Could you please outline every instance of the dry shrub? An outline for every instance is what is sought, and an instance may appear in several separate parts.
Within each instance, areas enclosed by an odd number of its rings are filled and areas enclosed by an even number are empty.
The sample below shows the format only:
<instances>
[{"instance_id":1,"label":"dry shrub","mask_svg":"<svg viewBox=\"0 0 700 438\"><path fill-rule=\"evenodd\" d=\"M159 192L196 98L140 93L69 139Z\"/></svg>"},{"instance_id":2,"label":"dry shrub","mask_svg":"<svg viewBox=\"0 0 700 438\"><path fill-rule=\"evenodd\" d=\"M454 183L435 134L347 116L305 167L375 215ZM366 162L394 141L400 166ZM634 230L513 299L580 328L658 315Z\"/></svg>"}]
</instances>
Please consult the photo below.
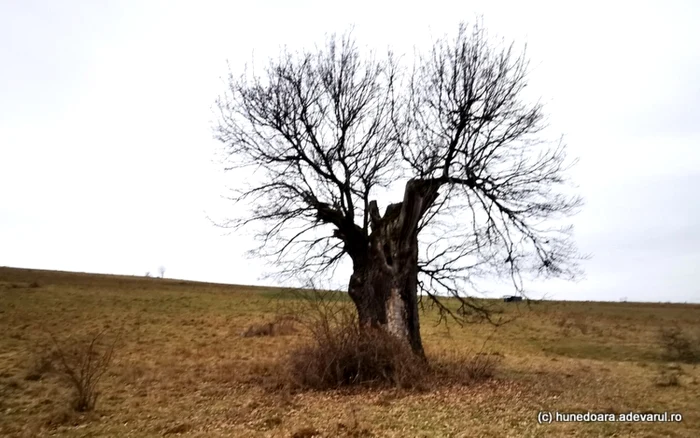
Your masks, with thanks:
<instances>
[{"instance_id":1,"label":"dry shrub","mask_svg":"<svg viewBox=\"0 0 700 438\"><path fill-rule=\"evenodd\" d=\"M345 311L339 321L332 322L323 317L317 325L310 327L311 342L292 351L286 363L288 377L292 386L315 389L327 389L354 385L377 386L391 386L420 390L446 384L470 384L492 378L503 360L501 354L485 352L486 341L479 351L473 352L446 354L426 360L415 355L407 344L381 329L364 328L359 325L353 313Z\"/></svg>"},{"instance_id":2,"label":"dry shrub","mask_svg":"<svg viewBox=\"0 0 700 438\"><path fill-rule=\"evenodd\" d=\"M286 360L286 376L292 386L316 389L327 389L353 385L393 385L401 387L413 386L420 378L421 374L425 369L425 363L412 353L410 347L382 330L360 326L354 308L338 294L314 288L300 293L296 308L288 308L310 335L310 342L293 350Z\"/></svg>"},{"instance_id":3,"label":"dry shrub","mask_svg":"<svg viewBox=\"0 0 700 438\"><path fill-rule=\"evenodd\" d=\"M354 385L367 386L390 386L420 390L449 382L471 383L492 377L501 359L498 355L484 353L485 342L480 351L459 356L441 357L429 361L414 354L409 345L381 329L360 326L354 306L340 294L313 288L298 292L293 304L286 303L287 317L294 319L304 327L309 335L309 342L292 350L279 371L285 386L315 389L328 389Z\"/></svg>"},{"instance_id":4,"label":"dry shrub","mask_svg":"<svg viewBox=\"0 0 700 438\"><path fill-rule=\"evenodd\" d=\"M88 336L83 339L69 339L60 343L54 336L50 334L55 349L53 353L55 360L56 369L74 389L74 397L72 401L72 407L75 411L82 412L94 410L98 395L97 387L99 382L110 366L117 342L120 334L115 335L113 341L108 343L104 339L105 329L94 335Z\"/></svg>"},{"instance_id":5,"label":"dry shrub","mask_svg":"<svg viewBox=\"0 0 700 438\"><path fill-rule=\"evenodd\" d=\"M687 363L696 363L700 362L700 336L691 334L677 326L662 327L658 333L659 343L663 351L663 357L665 360L682 362Z\"/></svg>"},{"instance_id":6,"label":"dry shrub","mask_svg":"<svg viewBox=\"0 0 700 438\"><path fill-rule=\"evenodd\" d=\"M298 386L317 389L325 389L353 385L389 384L404 387L411 387L421 380L422 374L425 370L425 363L412 353L409 346L382 330L369 328L361 328L357 323L353 323L324 330L320 329L314 332L312 344L301 347L292 352L288 360L289 374L292 382Z\"/></svg>"}]
</instances>

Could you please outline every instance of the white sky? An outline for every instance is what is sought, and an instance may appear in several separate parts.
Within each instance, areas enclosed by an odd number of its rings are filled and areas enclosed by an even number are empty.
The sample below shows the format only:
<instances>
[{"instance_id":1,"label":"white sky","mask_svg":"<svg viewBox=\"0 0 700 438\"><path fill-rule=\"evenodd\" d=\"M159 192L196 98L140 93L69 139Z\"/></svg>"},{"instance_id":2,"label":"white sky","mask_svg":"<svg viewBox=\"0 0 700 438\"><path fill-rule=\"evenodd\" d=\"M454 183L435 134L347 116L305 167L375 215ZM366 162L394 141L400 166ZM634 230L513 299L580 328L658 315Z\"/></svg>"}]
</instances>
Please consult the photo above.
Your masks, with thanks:
<instances>
[{"instance_id":1,"label":"white sky","mask_svg":"<svg viewBox=\"0 0 700 438\"><path fill-rule=\"evenodd\" d=\"M164 265L168 277L219 282L258 284L266 266L242 256L252 246L247 236L225 236L206 219L207 214L222 218L226 205L218 198L233 181L213 160L220 145L212 139L213 101L223 91L228 59L235 73L254 55L257 62L277 54L282 44L297 49L323 43L324 33L345 31L353 24L359 43L404 52L430 43L431 37L456 32L458 22L482 14L489 32L527 45L533 68L531 88L544 98L554 131L564 133L571 154L581 158L573 174L588 205L573 221L580 250L594 255L585 265L588 277L581 282L534 285L534 295L560 299L667 301L700 301L700 193L700 68L700 3L693 1L641 1L533 2L512 1L346 2L80 1L0 0L0 265L9 266L140 275Z\"/></svg>"}]
</instances>

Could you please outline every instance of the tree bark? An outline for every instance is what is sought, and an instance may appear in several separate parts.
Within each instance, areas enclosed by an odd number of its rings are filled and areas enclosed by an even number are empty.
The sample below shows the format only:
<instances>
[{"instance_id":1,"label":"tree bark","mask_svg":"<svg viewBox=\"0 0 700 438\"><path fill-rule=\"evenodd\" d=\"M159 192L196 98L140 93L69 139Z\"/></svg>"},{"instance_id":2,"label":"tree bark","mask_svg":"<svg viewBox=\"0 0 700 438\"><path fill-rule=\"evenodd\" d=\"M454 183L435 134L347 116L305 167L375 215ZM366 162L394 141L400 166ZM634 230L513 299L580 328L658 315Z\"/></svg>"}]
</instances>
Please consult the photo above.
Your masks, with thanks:
<instances>
[{"instance_id":1,"label":"tree bark","mask_svg":"<svg viewBox=\"0 0 700 438\"><path fill-rule=\"evenodd\" d=\"M417 241L409 245L409 256L387 257L386 253L396 242L382 238L374 238L368 251L369 264L355 268L350 281L349 292L357 308L360 324L364 327L382 328L408 344L414 352L420 356L424 356L420 332L417 302ZM412 256L410 252L414 252L416 259Z\"/></svg>"},{"instance_id":2,"label":"tree bark","mask_svg":"<svg viewBox=\"0 0 700 438\"><path fill-rule=\"evenodd\" d=\"M371 221L372 229L367 246L353 256L354 268L349 285L349 293L357 308L360 324L364 327L381 328L407 343L415 354L424 357L424 352L420 332L417 289L418 263L418 223L437 196L438 185L419 180L412 180L407 183L403 202L388 206L384 216L380 216L376 202L370 203L369 213Z\"/></svg>"}]
</instances>

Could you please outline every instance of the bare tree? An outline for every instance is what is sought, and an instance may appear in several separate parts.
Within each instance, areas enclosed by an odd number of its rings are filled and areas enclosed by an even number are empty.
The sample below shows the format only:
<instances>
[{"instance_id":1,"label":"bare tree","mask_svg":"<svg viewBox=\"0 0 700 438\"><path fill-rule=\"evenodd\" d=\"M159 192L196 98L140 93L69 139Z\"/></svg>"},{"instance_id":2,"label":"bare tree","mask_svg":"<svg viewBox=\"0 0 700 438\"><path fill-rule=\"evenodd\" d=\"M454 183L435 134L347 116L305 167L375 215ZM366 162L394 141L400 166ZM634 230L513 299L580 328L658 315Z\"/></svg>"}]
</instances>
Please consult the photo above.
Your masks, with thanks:
<instances>
[{"instance_id":1,"label":"bare tree","mask_svg":"<svg viewBox=\"0 0 700 438\"><path fill-rule=\"evenodd\" d=\"M523 274L574 278L578 274L577 255L570 237L570 228L554 227L551 223L574 213L582 200L564 193L568 165L563 142L544 140L545 120L540 103L527 103L521 95L527 83L528 64L523 54L514 54L512 46L491 46L483 27L461 25L455 39L438 39L430 53L419 58L408 76L391 53L384 58L362 56L350 36L330 37L326 45L315 51L292 54L284 52L260 74L229 75L229 90L217 100L220 117L215 136L225 145L229 170L252 166L260 177L232 196L246 213L224 224L235 228L258 222L260 244L253 254L272 257L281 275L332 270L345 255L351 260L353 269L348 288L362 324L382 328L407 341L418 355L424 354L419 331L418 300L427 295L443 311L457 318L476 313L489 318L488 311L468 297L478 288L476 279L495 274L510 278L518 292L524 293ZM405 183L402 201L388 205L382 215L375 197L398 181ZM459 298L462 313L453 313L438 298L447 295Z\"/></svg>"},{"instance_id":2,"label":"bare tree","mask_svg":"<svg viewBox=\"0 0 700 438\"><path fill-rule=\"evenodd\" d=\"M164 276L166 269L164 266L160 266L159 268L159 272L160 278L164 278Z\"/></svg>"}]
</instances>

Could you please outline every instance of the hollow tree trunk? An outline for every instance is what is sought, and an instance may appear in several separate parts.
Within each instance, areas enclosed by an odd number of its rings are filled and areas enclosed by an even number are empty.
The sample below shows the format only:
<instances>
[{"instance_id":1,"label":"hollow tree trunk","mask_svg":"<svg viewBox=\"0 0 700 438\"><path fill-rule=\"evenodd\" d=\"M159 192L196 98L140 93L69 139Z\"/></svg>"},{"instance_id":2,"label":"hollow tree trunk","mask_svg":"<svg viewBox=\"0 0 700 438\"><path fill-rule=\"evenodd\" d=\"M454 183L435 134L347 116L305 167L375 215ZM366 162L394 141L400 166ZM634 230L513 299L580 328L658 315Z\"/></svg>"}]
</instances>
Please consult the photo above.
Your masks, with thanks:
<instances>
[{"instance_id":1,"label":"hollow tree trunk","mask_svg":"<svg viewBox=\"0 0 700 438\"><path fill-rule=\"evenodd\" d=\"M403 202L389 206L383 217L380 217L376 202L370 203L369 215L371 220L372 230L367 247L353 256L354 270L350 280L349 293L356 306L361 325L381 328L407 343L417 355L424 357L424 353L420 333L417 286L418 264L418 222L437 196L437 186L413 180L407 184Z\"/></svg>"},{"instance_id":2,"label":"hollow tree trunk","mask_svg":"<svg viewBox=\"0 0 700 438\"><path fill-rule=\"evenodd\" d=\"M349 292L355 303L361 325L382 328L408 344L416 354L423 356L417 301L417 240L406 246L406 253L393 257L383 253L397 243L384 238L375 238L371 244L366 265L357 267L351 277Z\"/></svg>"}]
</instances>

